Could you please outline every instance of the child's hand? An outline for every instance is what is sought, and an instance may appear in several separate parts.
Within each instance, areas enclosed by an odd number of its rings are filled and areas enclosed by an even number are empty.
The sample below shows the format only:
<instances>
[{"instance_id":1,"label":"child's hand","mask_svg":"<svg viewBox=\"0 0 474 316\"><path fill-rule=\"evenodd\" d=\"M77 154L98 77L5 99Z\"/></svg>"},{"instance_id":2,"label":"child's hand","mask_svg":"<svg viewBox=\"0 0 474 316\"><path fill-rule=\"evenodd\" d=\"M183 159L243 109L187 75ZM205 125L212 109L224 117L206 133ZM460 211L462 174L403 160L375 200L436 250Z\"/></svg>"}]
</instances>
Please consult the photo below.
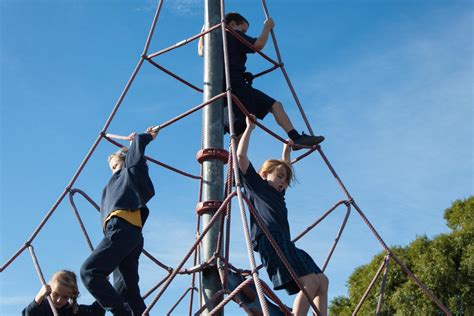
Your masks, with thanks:
<instances>
[{"instance_id":1,"label":"child's hand","mask_svg":"<svg viewBox=\"0 0 474 316\"><path fill-rule=\"evenodd\" d=\"M253 130L255 127L255 123L256 119L255 115L251 114L248 114L250 115L246 117L246 121L247 127L249 130Z\"/></svg>"},{"instance_id":2,"label":"child's hand","mask_svg":"<svg viewBox=\"0 0 474 316\"><path fill-rule=\"evenodd\" d=\"M129 140L130 142L133 141L134 137L135 139L136 133L137 132L133 132L129 134L126 138L126 140Z\"/></svg>"},{"instance_id":3,"label":"child's hand","mask_svg":"<svg viewBox=\"0 0 474 316\"><path fill-rule=\"evenodd\" d=\"M294 145L294 144L293 140L289 139L285 140L288 142L284 143L284 151L290 151L290 153L292 149Z\"/></svg>"},{"instance_id":4,"label":"child's hand","mask_svg":"<svg viewBox=\"0 0 474 316\"><path fill-rule=\"evenodd\" d=\"M264 28L268 30L272 30L274 28L275 24L274 20L271 18L269 18L264 21Z\"/></svg>"},{"instance_id":5,"label":"child's hand","mask_svg":"<svg viewBox=\"0 0 474 316\"><path fill-rule=\"evenodd\" d=\"M43 301L46 296L50 295L52 291L51 287L47 284L46 284L44 285L43 285L38 293L35 298L35 302L38 304L39 304Z\"/></svg>"},{"instance_id":6,"label":"child's hand","mask_svg":"<svg viewBox=\"0 0 474 316\"><path fill-rule=\"evenodd\" d=\"M153 139L155 139L159 132L159 126L152 126L147 128L146 132L151 135Z\"/></svg>"},{"instance_id":7,"label":"child's hand","mask_svg":"<svg viewBox=\"0 0 474 316\"><path fill-rule=\"evenodd\" d=\"M43 285L39 292L39 294L43 296L44 297L51 294L52 290L50 286L51 285L46 284L44 285Z\"/></svg>"}]
</instances>

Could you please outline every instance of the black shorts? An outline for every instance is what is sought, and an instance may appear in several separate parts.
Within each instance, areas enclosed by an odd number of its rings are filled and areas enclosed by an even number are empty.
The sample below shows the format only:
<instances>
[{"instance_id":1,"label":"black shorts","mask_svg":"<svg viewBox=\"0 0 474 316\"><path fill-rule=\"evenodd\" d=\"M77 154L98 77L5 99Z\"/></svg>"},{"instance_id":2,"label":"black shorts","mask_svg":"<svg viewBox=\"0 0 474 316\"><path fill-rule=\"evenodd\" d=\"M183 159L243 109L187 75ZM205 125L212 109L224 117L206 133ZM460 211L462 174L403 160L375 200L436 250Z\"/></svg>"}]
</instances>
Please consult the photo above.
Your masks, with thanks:
<instances>
[{"instance_id":1,"label":"black shorts","mask_svg":"<svg viewBox=\"0 0 474 316\"><path fill-rule=\"evenodd\" d=\"M273 248L265 235L261 235L257 241L257 250L272 282L275 290L285 289L289 295L297 294L300 290ZM316 264L309 254L302 250L296 247L294 243L289 240L284 239L280 234L271 232L273 237L279 246L297 276L300 277L313 273L318 274L323 272L321 270Z\"/></svg>"},{"instance_id":2,"label":"black shorts","mask_svg":"<svg viewBox=\"0 0 474 316\"><path fill-rule=\"evenodd\" d=\"M248 111L253 114L259 119L263 119L271 109L272 106L275 102L275 100L261 91L244 82L232 82L232 91L237 97ZM243 133L246 127L245 116L238 106L235 104L233 104L234 118L234 127L237 136Z\"/></svg>"}]
</instances>

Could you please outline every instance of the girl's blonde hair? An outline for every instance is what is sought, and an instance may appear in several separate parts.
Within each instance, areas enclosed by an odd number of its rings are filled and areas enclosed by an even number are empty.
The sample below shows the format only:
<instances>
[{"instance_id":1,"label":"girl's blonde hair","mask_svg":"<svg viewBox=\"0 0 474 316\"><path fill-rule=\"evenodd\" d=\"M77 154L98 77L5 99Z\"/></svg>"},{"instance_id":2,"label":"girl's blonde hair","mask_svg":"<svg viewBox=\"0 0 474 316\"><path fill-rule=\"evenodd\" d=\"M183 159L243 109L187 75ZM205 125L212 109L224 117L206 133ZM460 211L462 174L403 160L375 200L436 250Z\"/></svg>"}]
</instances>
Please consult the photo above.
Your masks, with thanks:
<instances>
[{"instance_id":1,"label":"girl's blonde hair","mask_svg":"<svg viewBox=\"0 0 474 316\"><path fill-rule=\"evenodd\" d=\"M74 272L66 270L60 270L53 275L50 281L50 284L57 283L55 284L60 284L65 287L71 290L73 294L70 298L69 303L71 306L75 315L78 311L77 299L80 293L78 288L76 275Z\"/></svg>"},{"instance_id":2,"label":"girl's blonde hair","mask_svg":"<svg viewBox=\"0 0 474 316\"><path fill-rule=\"evenodd\" d=\"M289 186L294 178L294 173L291 164L283 160L273 159L269 159L264 162L259 171L259 174L267 173L265 174L271 173L277 168L282 165L286 170L287 177L286 179L288 186Z\"/></svg>"},{"instance_id":3,"label":"girl's blonde hair","mask_svg":"<svg viewBox=\"0 0 474 316\"><path fill-rule=\"evenodd\" d=\"M125 157L128 151L128 148L124 147L122 147L116 152L110 155L109 155L108 159L108 163L114 157L116 157L123 161L125 160Z\"/></svg>"}]
</instances>

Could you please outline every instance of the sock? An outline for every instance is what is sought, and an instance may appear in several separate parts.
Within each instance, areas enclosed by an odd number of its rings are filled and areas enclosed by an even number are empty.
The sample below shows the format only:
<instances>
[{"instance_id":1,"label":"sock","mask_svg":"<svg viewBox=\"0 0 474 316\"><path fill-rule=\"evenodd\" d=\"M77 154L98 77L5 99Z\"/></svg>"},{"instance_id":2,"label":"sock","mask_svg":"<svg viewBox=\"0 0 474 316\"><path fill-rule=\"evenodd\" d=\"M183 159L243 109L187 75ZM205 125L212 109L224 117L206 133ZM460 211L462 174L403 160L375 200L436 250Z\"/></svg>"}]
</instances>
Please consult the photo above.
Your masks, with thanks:
<instances>
[{"instance_id":1,"label":"sock","mask_svg":"<svg viewBox=\"0 0 474 316\"><path fill-rule=\"evenodd\" d=\"M291 130L287 133L291 140L292 139L294 141L300 137L301 135L294 129Z\"/></svg>"}]
</instances>

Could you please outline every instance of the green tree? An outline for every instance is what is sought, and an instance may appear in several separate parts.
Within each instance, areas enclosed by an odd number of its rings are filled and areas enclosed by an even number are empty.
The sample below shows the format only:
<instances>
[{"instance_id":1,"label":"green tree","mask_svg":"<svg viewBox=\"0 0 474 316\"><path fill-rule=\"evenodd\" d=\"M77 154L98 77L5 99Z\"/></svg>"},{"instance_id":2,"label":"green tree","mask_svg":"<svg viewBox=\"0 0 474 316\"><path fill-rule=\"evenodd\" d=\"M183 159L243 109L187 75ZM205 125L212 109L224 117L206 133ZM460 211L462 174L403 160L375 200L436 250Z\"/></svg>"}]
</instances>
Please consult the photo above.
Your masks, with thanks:
<instances>
[{"instance_id":1,"label":"green tree","mask_svg":"<svg viewBox=\"0 0 474 316\"><path fill-rule=\"evenodd\" d=\"M393 247L392 251L454 315L474 315L474 195L467 199L455 201L450 208L445 210L444 217L451 231L446 234L440 234L431 239L426 236L419 236L406 247ZM442 311L424 294L412 280L408 278L393 260L390 260L389 271L387 277L383 304L382 315L443 315ZM349 297L340 296L333 299L330 306L330 315L351 315L387 253L383 252L376 255L368 264L356 268L349 278L348 283ZM380 279L370 293L359 312L360 315L374 314L376 308L381 285Z\"/></svg>"}]
</instances>

